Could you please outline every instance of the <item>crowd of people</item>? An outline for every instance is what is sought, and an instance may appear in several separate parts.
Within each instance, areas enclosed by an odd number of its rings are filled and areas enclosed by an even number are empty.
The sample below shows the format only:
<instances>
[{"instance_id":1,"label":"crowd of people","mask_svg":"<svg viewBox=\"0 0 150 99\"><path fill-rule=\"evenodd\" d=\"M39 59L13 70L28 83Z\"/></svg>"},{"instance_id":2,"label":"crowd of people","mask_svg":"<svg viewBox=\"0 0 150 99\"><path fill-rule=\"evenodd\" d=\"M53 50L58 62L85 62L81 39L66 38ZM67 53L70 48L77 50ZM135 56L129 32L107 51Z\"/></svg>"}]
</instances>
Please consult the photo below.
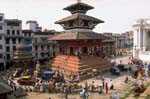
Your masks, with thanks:
<instances>
[{"instance_id":1,"label":"crowd of people","mask_svg":"<svg viewBox=\"0 0 150 99\"><path fill-rule=\"evenodd\" d=\"M81 98L86 99L89 97L88 92L96 92L100 94L108 94L110 90L114 90L115 88L115 86L112 79L108 81L103 77L99 80L99 84L97 86L94 80L89 85L89 82L85 82L85 84L84 85L80 85L76 82L64 81L66 80L57 81L56 79L52 79L48 81L44 81L41 79L37 80L35 84L31 86L21 85L18 86L14 80L14 78L12 74L14 73L12 69L11 71L6 71L5 76L3 76L3 80L7 81L7 83L14 91L18 88L21 88L27 91L31 91L41 93L62 93L66 94L66 95L71 93L75 93L75 92L80 94ZM139 80L143 80L149 77L150 75L150 64L141 62L133 61L133 59L131 58L129 58L129 64L128 62L129 67L127 71L130 73L132 77L137 79ZM126 83L130 82L129 81L129 77L127 76L124 81ZM122 64L122 60L120 60L120 64ZM117 64L112 65L117 67ZM134 65L136 66L133 66Z\"/></svg>"}]
</instances>

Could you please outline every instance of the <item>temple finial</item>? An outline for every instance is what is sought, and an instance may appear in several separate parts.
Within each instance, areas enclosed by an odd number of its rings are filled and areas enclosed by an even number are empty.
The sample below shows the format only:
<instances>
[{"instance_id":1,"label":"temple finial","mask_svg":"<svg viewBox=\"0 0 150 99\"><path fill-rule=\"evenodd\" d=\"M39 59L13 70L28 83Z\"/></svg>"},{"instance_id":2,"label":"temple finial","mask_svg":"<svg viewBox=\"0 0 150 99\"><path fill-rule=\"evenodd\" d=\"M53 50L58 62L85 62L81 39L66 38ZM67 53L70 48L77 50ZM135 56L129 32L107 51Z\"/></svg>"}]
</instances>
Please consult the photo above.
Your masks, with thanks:
<instances>
[{"instance_id":1,"label":"temple finial","mask_svg":"<svg viewBox=\"0 0 150 99\"><path fill-rule=\"evenodd\" d=\"M81 0L77 0L77 2L81 2Z\"/></svg>"}]
</instances>

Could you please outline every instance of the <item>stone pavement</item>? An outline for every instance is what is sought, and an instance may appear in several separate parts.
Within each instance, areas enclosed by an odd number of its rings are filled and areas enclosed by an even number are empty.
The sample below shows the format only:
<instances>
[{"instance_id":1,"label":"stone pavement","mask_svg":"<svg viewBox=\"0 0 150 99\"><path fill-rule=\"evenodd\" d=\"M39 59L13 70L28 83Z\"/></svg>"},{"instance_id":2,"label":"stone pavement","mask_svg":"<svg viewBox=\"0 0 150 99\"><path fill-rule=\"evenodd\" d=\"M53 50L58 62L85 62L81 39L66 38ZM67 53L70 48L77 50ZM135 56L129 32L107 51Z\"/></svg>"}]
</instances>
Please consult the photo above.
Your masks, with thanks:
<instances>
[{"instance_id":1,"label":"stone pavement","mask_svg":"<svg viewBox=\"0 0 150 99\"><path fill-rule=\"evenodd\" d=\"M103 78L104 76L106 83L107 81L109 85L110 80L112 79L114 86L115 89L117 90L121 89L120 90L123 88L125 88L124 85L125 87L124 83L125 85L124 81L127 75L128 76L130 80L130 76L128 72L121 72L121 75L120 76L116 76L112 75L108 72L104 74L103 73ZM42 93L38 93L30 92L29 94L28 92L28 97L26 98L31 99L50 99L48 98L55 99L64 99L63 96L63 94L52 94ZM97 93L89 93L89 98L87 99L111 99L109 98L110 96L111 95L113 94L111 93L117 93L114 91L109 91L109 94L106 95L105 93L105 90L103 90L104 92L102 95L100 95ZM90 79L80 82L81 85L84 85L86 81L89 83L87 84L91 84L93 80L96 83L94 84L98 86L101 85L101 80L96 77L92 77L94 78L90 78ZM122 63L127 64L129 62L128 58L130 57L121 57L111 60L114 61L114 60L118 63L119 63L121 59L122 61ZM80 99L80 98L79 94L72 94L67 97L70 99Z\"/></svg>"},{"instance_id":2,"label":"stone pavement","mask_svg":"<svg viewBox=\"0 0 150 99\"><path fill-rule=\"evenodd\" d=\"M31 93L28 93L27 99L50 99L48 98L55 99L65 99L63 94L52 94L42 93L38 93L38 94L33 92L29 92ZM89 93L89 98L87 99L109 99L109 95L104 95L106 94L100 95L97 93ZM76 95L70 94L72 95L68 95L68 99L81 99L79 95L77 93Z\"/></svg>"}]
</instances>

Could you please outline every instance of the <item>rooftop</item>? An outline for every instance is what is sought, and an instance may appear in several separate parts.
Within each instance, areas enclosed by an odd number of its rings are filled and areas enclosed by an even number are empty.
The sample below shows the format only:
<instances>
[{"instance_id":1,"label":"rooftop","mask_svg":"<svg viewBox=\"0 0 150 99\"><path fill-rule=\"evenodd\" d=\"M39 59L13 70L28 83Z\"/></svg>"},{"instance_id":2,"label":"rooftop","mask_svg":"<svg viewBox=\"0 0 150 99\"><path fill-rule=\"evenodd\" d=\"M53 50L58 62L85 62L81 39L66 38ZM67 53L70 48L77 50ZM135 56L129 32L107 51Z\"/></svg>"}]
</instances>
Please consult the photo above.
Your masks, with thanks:
<instances>
[{"instance_id":1,"label":"rooftop","mask_svg":"<svg viewBox=\"0 0 150 99\"><path fill-rule=\"evenodd\" d=\"M72 15L67 17L55 22L56 24L60 24L65 22L70 21L77 19L81 19L91 21L89 20L99 23L103 23L105 22L101 20L93 17L91 16L86 15L81 13L76 13Z\"/></svg>"},{"instance_id":2,"label":"rooftop","mask_svg":"<svg viewBox=\"0 0 150 99\"><path fill-rule=\"evenodd\" d=\"M31 30L22 30L22 33L33 33L33 31Z\"/></svg>"},{"instance_id":3,"label":"rooftop","mask_svg":"<svg viewBox=\"0 0 150 99\"><path fill-rule=\"evenodd\" d=\"M58 41L65 40L93 40L97 39L102 40L107 38L109 37L104 36L104 35L93 32L85 32L87 33L83 32L76 32L72 33L68 32L69 33L64 33L54 36L51 37L47 40L54 40Z\"/></svg>"},{"instance_id":4,"label":"rooftop","mask_svg":"<svg viewBox=\"0 0 150 99\"><path fill-rule=\"evenodd\" d=\"M37 21L30 20L26 22L26 24L31 23L37 23Z\"/></svg>"},{"instance_id":5,"label":"rooftop","mask_svg":"<svg viewBox=\"0 0 150 99\"><path fill-rule=\"evenodd\" d=\"M64 8L63 10L67 10L71 12L72 14L75 13L85 13L89 10L93 9L95 8L87 4L81 2L77 2L77 3L72 4Z\"/></svg>"},{"instance_id":6,"label":"rooftop","mask_svg":"<svg viewBox=\"0 0 150 99\"><path fill-rule=\"evenodd\" d=\"M5 22L17 22L22 23L22 20L14 19L5 19Z\"/></svg>"},{"instance_id":7,"label":"rooftop","mask_svg":"<svg viewBox=\"0 0 150 99\"><path fill-rule=\"evenodd\" d=\"M56 32L46 31L40 31L38 32L34 32L35 35L54 35L55 33Z\"/></svg>"}]
</instances>

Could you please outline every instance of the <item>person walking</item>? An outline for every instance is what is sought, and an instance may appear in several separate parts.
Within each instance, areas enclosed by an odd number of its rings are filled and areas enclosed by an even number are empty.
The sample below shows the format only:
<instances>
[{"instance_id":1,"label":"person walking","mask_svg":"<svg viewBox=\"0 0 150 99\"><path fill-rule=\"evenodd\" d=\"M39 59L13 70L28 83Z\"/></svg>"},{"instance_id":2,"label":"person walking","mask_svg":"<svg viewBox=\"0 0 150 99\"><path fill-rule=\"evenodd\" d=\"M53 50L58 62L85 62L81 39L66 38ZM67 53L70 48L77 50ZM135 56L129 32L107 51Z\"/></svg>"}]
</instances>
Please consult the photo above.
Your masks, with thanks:
<instances>
[{"instance_id":1,"label":"person walking","mask_svg":"<svg viewBox=\"0 0 150 99\"><path fill-rule=\"evenodd\" d=\"M108 94L108 83L106 82L105 86L106 94Z\"/></svg>"},{"instance_id":2,"label":"person walking","mask_svg":"<svg viewBox=\"0 0 150 99\"><path fill-rule=\"evenodd\" d=\"M64 87L64 89L65 99L68 99L68 92L67 87Z\"/></svg>"},{"instance_id":3,"label":"person walking","mask_svg":"<svg viewBox=\"0 0 150 99\"><path fill-rule=\"evenodd\" d=\"M82 88L84 89L80 92L81 99L88 99L88 94L86 88Z\"/></svg>"},{"instance_id":4,"label":"person walking","mask_svg":"<svg viewBox=\"0 0 150 99\"><path fill-rule=\"evenodd\" d=\"M104 90L105 84L105 79L103 77L102 82L102 86Z\"/></svg>"},{"instance_id":5,"label":"person walking","mask_svg":"<svg viewBox=\"0 0 150 99\"><path fill-rule=\"evenodd\" d=\"M94 80L93 82L92 80L92 84L91 88L92 86L91 91L94 92L95 84Z\"/></svg>"},{"instance_id":6,"label":"person walking","mask_svg":"<svg viewBox=\"0 0 150 99\"><path fill-rule=\"evenodd\" d=\"M110 82L110 90L113 90L114 88L114 86L111 79Z\"/></svg>"},{"instance_id":7,"label":"person walking","mask_svg":"<svg viewBox=\"0 0 150 99\"><path fill-rule=\"evenodd\" d=\"M99 94L102 94L103 91L102 86L99 86L98 89Z\"/></svg>"}]
</instances>

